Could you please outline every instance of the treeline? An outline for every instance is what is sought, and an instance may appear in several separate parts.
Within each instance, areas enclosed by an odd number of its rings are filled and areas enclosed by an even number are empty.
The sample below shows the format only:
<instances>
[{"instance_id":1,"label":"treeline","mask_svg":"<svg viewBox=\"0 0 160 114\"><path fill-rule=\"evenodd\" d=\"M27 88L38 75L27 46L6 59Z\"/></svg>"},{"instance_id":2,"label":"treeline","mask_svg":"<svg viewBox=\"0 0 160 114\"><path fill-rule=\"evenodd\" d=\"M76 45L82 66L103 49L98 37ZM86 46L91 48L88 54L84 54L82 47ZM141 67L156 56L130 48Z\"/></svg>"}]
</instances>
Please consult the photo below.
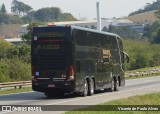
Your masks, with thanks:
<instances>
[{"instance_id":1,"label":"treeline","mask_svg":"<svg viewBox=\"0 0 160 114\"><path fill-rule=\"evenodd\" d=\"M158 44L152 44L148 42L146 42L142 40L123 40L124 48L125 51L129 54L130 58L130 62L126 64L127 71L128 70L132 70L142 68L148 67L159 66L160 64L160 45Z\"/></svg>"},{"instance_id":2,"label":"treeline","mask_svg":"<svg viewBox=\"0 0 160 114\"><path fill-rule=\"evenodd\" d=\"M151 4L147 3L149 4L145 4L147 5L143 8L145 9L140 9L137 11L130 13L129 16L131 16L137 14L146 12L155 10L159 10L160 8L160 0L158 0L156 1Z\"/></svg>"},{"instance_id":3,"label":"treeline","mask_svg":"<svg viewBox=\"0 0 160 114\"><path fill-rule=\"evenodd\" d=\"M30 60L31 62L30 55L30 46L24 44L20 45L13 45L1 39L0 40L0 82L4 82L17 81L21 81L30 80L31 76L31 71Z\"/></svg>"},{"instance_id":4,"label":"treeline","mask_svg":"<svg viewBox=\"0 0 160 114\"><path fill-rule=\"evenodd\" d=\"M56 7L53 7L43 8L36 11L34 11L32 7L28 5L23 3L24 2L20 2L17 0L13 0L11 6L11 8L12 14L8 14L6 8L5 9L5 4L2 4L1 8L0 6L0 24L16 24L31 23L35 21L41 22L60 21L72 21L77 19L73 17L72 14L68 13L62 13L60 8Z\"/></svg>"},{"instance_id":5,"label":"treeline","mask_svg":"<svg viewBox=\"0 0 160 114\"><path fill-rule=\"evenodd\" d=\"M144 29L144 33L142 37L145 38L147 38L149 42L153 43L154 45L155 43L158 44L160 43L160 20L159 20L155 22L151 25L148 24Z\"/></svg>"},{"instance_id":6,"label":"treeline","mask_svg":"<svg viewBox=\"0 0 160 114\"><path fill-rule=\"evenodd\" d=\"M20 81L30 80L31 76L31 67L30 50L31 50L30 46L24 44L20 45L13 45L3 40L0 40L0 82ZM130 62L126 64L126 69L128 70L132 70L140 68L150 67L155 66L159 66L160 64L160 45L156 44L152 44L141 40L123 40L124 47L124 51L125 51L129 54L130 58Z\"/></svg>"},{"instance_id":7,"label":"treeline","mask_svg":"<svg viewBox=\"0 0 160 114\"><path fill-rule=\"evenodd\" d=\"M44 22L59 21L70 21L77 20L69 13L62 13L60 9L60 8L55 7L51 7L49 8L43 8L36 11L31 11L33 12L28 13L28 15L24 16L23 19L25 22L35 22L33 21Z\"/></svg>"}]
</instances>

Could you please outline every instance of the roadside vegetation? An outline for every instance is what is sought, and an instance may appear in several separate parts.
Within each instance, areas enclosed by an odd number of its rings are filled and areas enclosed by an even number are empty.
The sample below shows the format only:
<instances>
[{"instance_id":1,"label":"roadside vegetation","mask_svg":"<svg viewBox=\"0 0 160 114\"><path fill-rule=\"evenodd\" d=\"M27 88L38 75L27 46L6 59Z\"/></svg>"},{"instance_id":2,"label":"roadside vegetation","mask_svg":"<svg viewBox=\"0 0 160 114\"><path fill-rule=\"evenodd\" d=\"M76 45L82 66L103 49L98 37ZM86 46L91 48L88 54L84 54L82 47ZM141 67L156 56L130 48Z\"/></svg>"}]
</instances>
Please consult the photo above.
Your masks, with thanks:
<instances>
[{"instance_id":1,"label":"roadside vegetation","mask_svg":"<svg viewBox=\"0 0 160 114\"><path fill-rule=\"evenodd\" d=\"M36 11L34 11L31 7L24 3L17 0L13 0L11 7L12 13L15 14L14 19L10 18L12 21L8 20L8 18L3 19L4 17L8 15L6 10L5 8L5 4L2 4L2 6L0 6L0 24L14 23L15 22L11 22L15 19L17 23L19 20L19 18L23 18L25 21L30 23L27 29L28 29L28 33L22 36L22 40L28 41L28 45L24 44L18 45L13 45L9 43L8 43L2 39L0 41L0 82L19 81L21 81L30 80L31 76L31 68L30 61L31 63L30 52L31 50L30 43L32 32L32 27L40 24L44 24L44 22L58 21L67 20L73 19L71 14L64 14L67 15L71 15L68 17L66 19L64 15L59 8L43 8ZM131 29L123 28L118 29L111 26L107 30L107 28L102 31L117 32L121 36L122 33L122 36L124 47L124 51L128 53L130 57L130 62L125 65L127 71L134 70L142 68L153 67L160 66L160 30L159 25L160 27L160 21L157 21L151 25L148 25L145 27L143 36L140 35ZM157 11L156 14L159 19L160 11ZM157 4L153 3L152 7ZM126 33L131 33L127 35ZM156 1L159 3L159 0ZM19 6L24 6L22 7Z\"/></svg>"},{"instance_id":2,"label":"roadside vegetation","mask_svg":"<svg viewBox=\"0 0 160 114\"><path fill-rule=\"evenodd\" d=\"M160 66L160 45L156 44L152 44L148 42L146 42L142 40L124 40L123 45L124 43L124 51L125 51L129 54L130 58L130 62L126 64L126 69L129 70L134 70L136 69L149 67Z\"/></svg>"},{"instance_id":3,"label":"roadside vegetation","mask_svg":"<svg viewBox=\"0 0 160 114\"><path fill-rule=\"evenodd\" d=\"M131 107L131 105L135 105L135 107L139 105L144 105L142 106L147 105L145 106L150 105L156 105L155 107L159 107L158 105L160 105L160 93L151 93L153 94L139 95L130 97L117 100L110 101L108 102L93 106L87 107L89 108L78 109L74 111L70 111L65 113L66 114L98 114L96 113L103 114L107 114L105 113L110 114L157 114L160 112L158 111L105 111L105 110L107 107L108 106L113 106L113 109L117 109L118 110L118 105L119 107L122 106ZM115 108L116 106L117 108ZM106 108L105 107L106 105Z\"/></svg>"},{"instance_id":4,"label":"roadside vegetation","mask_svg":"<svg viewBox=\"0 0 160 114\"><path fill-rule=\"evenodd\" d=\"M30 87L23 87L25 88L17 89L12 89L4 90L0 90L0 95L9 94L18 93L23 92L27 92L32 91L32 88Z\"/></svg>"},{"instance_id":5,"label":"roadside vegetation","mask_svg":"<svg viewBox=\"0 0 160 114\"><path fill-rule=\"evenodd\" d=\"M7 42L2 39L0 41L0 83L3 82L21 81L23 81L30 80L31 76L31 71L30 60L31 62L30 55L30 46L29 46L25 44L17 45L13 45Z\"/></svg>"},{"instance_id":6,"label":"roadside vegetation","mask_svg":"<svg viewBox=\"0 0 160 114\"><path fill-rule=\"evenodd\" d=\"M30 54L30 45L23 44L19 45L13 45L1 39L0 42L0 82L20 81L23 81L30 80L31 76L31 68L30 61L31 63ZM156 44L151 44L150 42L146 42L142 40L132 40L126 39L128 40L123 40L124 48L125 51L129 54L130 58L130 62L125 65L127 71L139 69L141 68L152 67L160 66L160 45ZM31 32L23 37L24 39L25 40L30 41L30 36Z\"/></svg>"}]
</instances>

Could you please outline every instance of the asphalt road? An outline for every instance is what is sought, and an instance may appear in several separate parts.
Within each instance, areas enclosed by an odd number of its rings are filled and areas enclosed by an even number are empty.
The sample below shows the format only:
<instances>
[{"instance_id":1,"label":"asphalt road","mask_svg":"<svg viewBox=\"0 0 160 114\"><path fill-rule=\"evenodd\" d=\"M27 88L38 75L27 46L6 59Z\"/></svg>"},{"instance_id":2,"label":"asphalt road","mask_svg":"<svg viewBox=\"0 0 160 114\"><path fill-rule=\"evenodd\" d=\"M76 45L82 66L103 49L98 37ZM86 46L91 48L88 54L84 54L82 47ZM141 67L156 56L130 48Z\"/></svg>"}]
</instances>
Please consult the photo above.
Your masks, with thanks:
<instances>
[{"instance_id":1,"label":"asphalt road","mask_svg":"<svg viewBox=\"0 0 160 114\"><path fill-rule=\"evenodd\" d=\"M85 105L93 105L121 98L125 98L130 96L146 94L147 93L160 92L160 76L156 76L156 77L143 78L139 79L126 80L126 86L122 88L120 88L120 90L116 92L99 92L93 95L94 96L81 97L69 95L65 95L64 97L56 97L52 99L48 99L43 93L35 92L31 92L15 94L5 95L1 95L0 98L0 105L51 105L55 106L64 105L70 105L74 107L73 110L75 107L73 106L78 105L83 107ZM9 114L14 114L23 113L21 112L0 112L0 114L11 113ZM64 112L63 109L62 111L58 111L50 112L52 111L47 111L47 114L52 113L60 113ZM34 113L38 114L45 113L43 112L29 112L30 114ZM59 106L60 109L66 107L64 106ZM27 112L23 112L24 113L29 113Z\"/></svg>"}]
</instances>

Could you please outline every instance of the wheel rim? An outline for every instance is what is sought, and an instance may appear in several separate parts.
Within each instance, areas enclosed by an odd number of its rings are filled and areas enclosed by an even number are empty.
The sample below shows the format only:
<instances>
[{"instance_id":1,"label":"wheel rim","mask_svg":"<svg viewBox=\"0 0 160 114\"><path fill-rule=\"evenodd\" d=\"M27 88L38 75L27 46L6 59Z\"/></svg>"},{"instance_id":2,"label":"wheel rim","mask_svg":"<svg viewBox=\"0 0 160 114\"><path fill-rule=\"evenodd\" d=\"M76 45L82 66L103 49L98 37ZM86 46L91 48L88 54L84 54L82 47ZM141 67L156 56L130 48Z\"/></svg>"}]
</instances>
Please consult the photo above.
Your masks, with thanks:
<instances>
[{"instance_id":1,"label":"wheel rim","mask_svg":"<svg viewBox=\"0 0 160 114\"><path fill-rule=\"evenodd\" d=\"M90 89L91 94L94 94L94 84L92 79L91 82L90 86L92 87L90 87L91 91Z\"/></svg>"},{"instance_id":2,"label":"wheel rim","mask_svg":"<svg viewBox=\"0 0 160 114\"><path fill-rule=\"evenodd\" d=\"M119 82L117 80L115 86L116 86L115 91L117 91L119 87Z\"/></svg>"},{"instance_id":3,"label":"wheel rim","mask_svg":"<svg viewBox=\"0 0 160 114\"><path fill-rule=\"evenodd\" d=\"M111 91L114 91L114 80L112 80Z\"/></svg>"},{"instance_id":4,"label":"wheel rim","mask_svg":"<svg viewBox=\"0 0 160 114\"><path fill-rule=\"evenodd\" d=\"M84 96L87 96L88 92L88 85L86 81L85 80L84 89Z\"/></svg>"}]
</instances>

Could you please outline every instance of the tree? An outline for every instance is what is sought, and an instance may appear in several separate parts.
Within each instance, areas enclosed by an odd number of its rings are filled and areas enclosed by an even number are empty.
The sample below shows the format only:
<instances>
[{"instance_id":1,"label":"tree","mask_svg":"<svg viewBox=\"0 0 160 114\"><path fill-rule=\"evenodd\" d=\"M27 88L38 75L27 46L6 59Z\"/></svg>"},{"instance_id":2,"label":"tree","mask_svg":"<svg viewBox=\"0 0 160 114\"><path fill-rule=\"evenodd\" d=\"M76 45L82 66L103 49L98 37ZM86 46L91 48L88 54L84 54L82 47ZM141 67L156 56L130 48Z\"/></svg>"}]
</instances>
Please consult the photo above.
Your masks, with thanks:
<instances>
[{"instance_id":1,"label":"tree","mask_svg":"<svg viewBox=\"0 0 160 114\"><path fill-rule=\"evenodd\" d=\"M37 10L34 14L35 19L38 21L42 22L46 22L58 20L61 14L61 13L60 9L55 7L50 7L52 8L44 8Z\"/></svg>"},{"instance_id":2,"label":"tree","mask_svg":"<svg viewBox=\"0 0 160 114\"><path fill-rule=\"evenodd\" d=\"M22 39L28 42L28 44L31 40L33 31L32 28L39 25L41 23L37 22L34 22L30 24L27 26L28 33L22 36Z\"/></svg>"},{"instance_id":3,"label":"tree","mask_svg":"<svg viewBox=\"0 0 160 114\"><path fill-rule=\"evenodd\" d=\"M10 17L6 14L2 14L4 13L0 12L0 24L8 24L9 18Z\"/></svg>"},{"instance_id":4,"label":"tree","mask_svg":"<svg viewBox=\"0 0 160 114\"><path fill-rule=\"evenodd\" d=\"M34 12L32 12L32 18L33 16L35 20L40 22L44 22L57 21L64 21L68 20L66 21L77 20L69 13L62 13L60 9L61 8L55 7L51 7L47 8L43 8L38 10ZM31 18L31 15L30 16Z\"/></svg>"},{"instance_id":5,"label":"tree","mask_svg":"<svg viewBox=\"0 0 160 114\"><path fill-rule=\"evenodd\" d=\"M25 15L32 11L32 7L28 5L23 3L24 2L20 2L16 0L13 0L12 2L11 11L16 14L20 16L23 15Z\"/></svg>"},{"instance_id":6,"label":"tree","mask_svg":"<svg viewBox=\"0 0 160 114\"><path fill-rule=\"evenodd\" d=\"M12 4L11 9L11 11L16 14L19 14L18 9L18 1L17 0L13 0L11 6Z\"/></svg>"},{"instance_id":7,"label":"tree","mask_svg":"<svg viewBox=\"0 0 160 114\"><path fill-rule=\"evenodd\" d=\"M156 35L158 30L160 26L160 21L155 21L152 25L148 25L144 28L144 32L143 36L148 38L150 42L156 43L155 40Z\"/></svg>"},{"instance_id":8,"label":"tree","mask_svg":"<svg viewBox=\"0 0 160 114\"><path fill-rule=\"evenodd\" d=\"M160 41L160 28L158 28L156 32L153 33L153 37L154 37L153 43L158 43L159 45Z\"/></svg>"},{"instance_id":9,"label":"tree","mask_svg":"<svg viewBox=\"0 0 160 114\"><path fill-rule=\"evenodd\" d=\"M1 8L1 12L4 14L7 12L4 4L2 4Z\"/></svg>"},{"instance_id":10,"label":"tree","mask_svg":"<svg viewBox=\"0 0 160 114\"><path fill-rule=\"evenodd\" d=\"M0 59L3 59L7 57L7 52L9 48L10 50L11 44L6 41L2 39L0 39Z\"/></svg>"},{"instance_id":11,"label":"tree","mask_svg":"<svg viewBox=\"0 0 160 114\"><path fill-rule=\"evenodd\" d=\"M74 18L73 15L72 15L69 13L64 13L60 15L60 19L58 20L63 21L65 20L70 21L74 21L78 20Z\"/></svg>"}]
</instances>

